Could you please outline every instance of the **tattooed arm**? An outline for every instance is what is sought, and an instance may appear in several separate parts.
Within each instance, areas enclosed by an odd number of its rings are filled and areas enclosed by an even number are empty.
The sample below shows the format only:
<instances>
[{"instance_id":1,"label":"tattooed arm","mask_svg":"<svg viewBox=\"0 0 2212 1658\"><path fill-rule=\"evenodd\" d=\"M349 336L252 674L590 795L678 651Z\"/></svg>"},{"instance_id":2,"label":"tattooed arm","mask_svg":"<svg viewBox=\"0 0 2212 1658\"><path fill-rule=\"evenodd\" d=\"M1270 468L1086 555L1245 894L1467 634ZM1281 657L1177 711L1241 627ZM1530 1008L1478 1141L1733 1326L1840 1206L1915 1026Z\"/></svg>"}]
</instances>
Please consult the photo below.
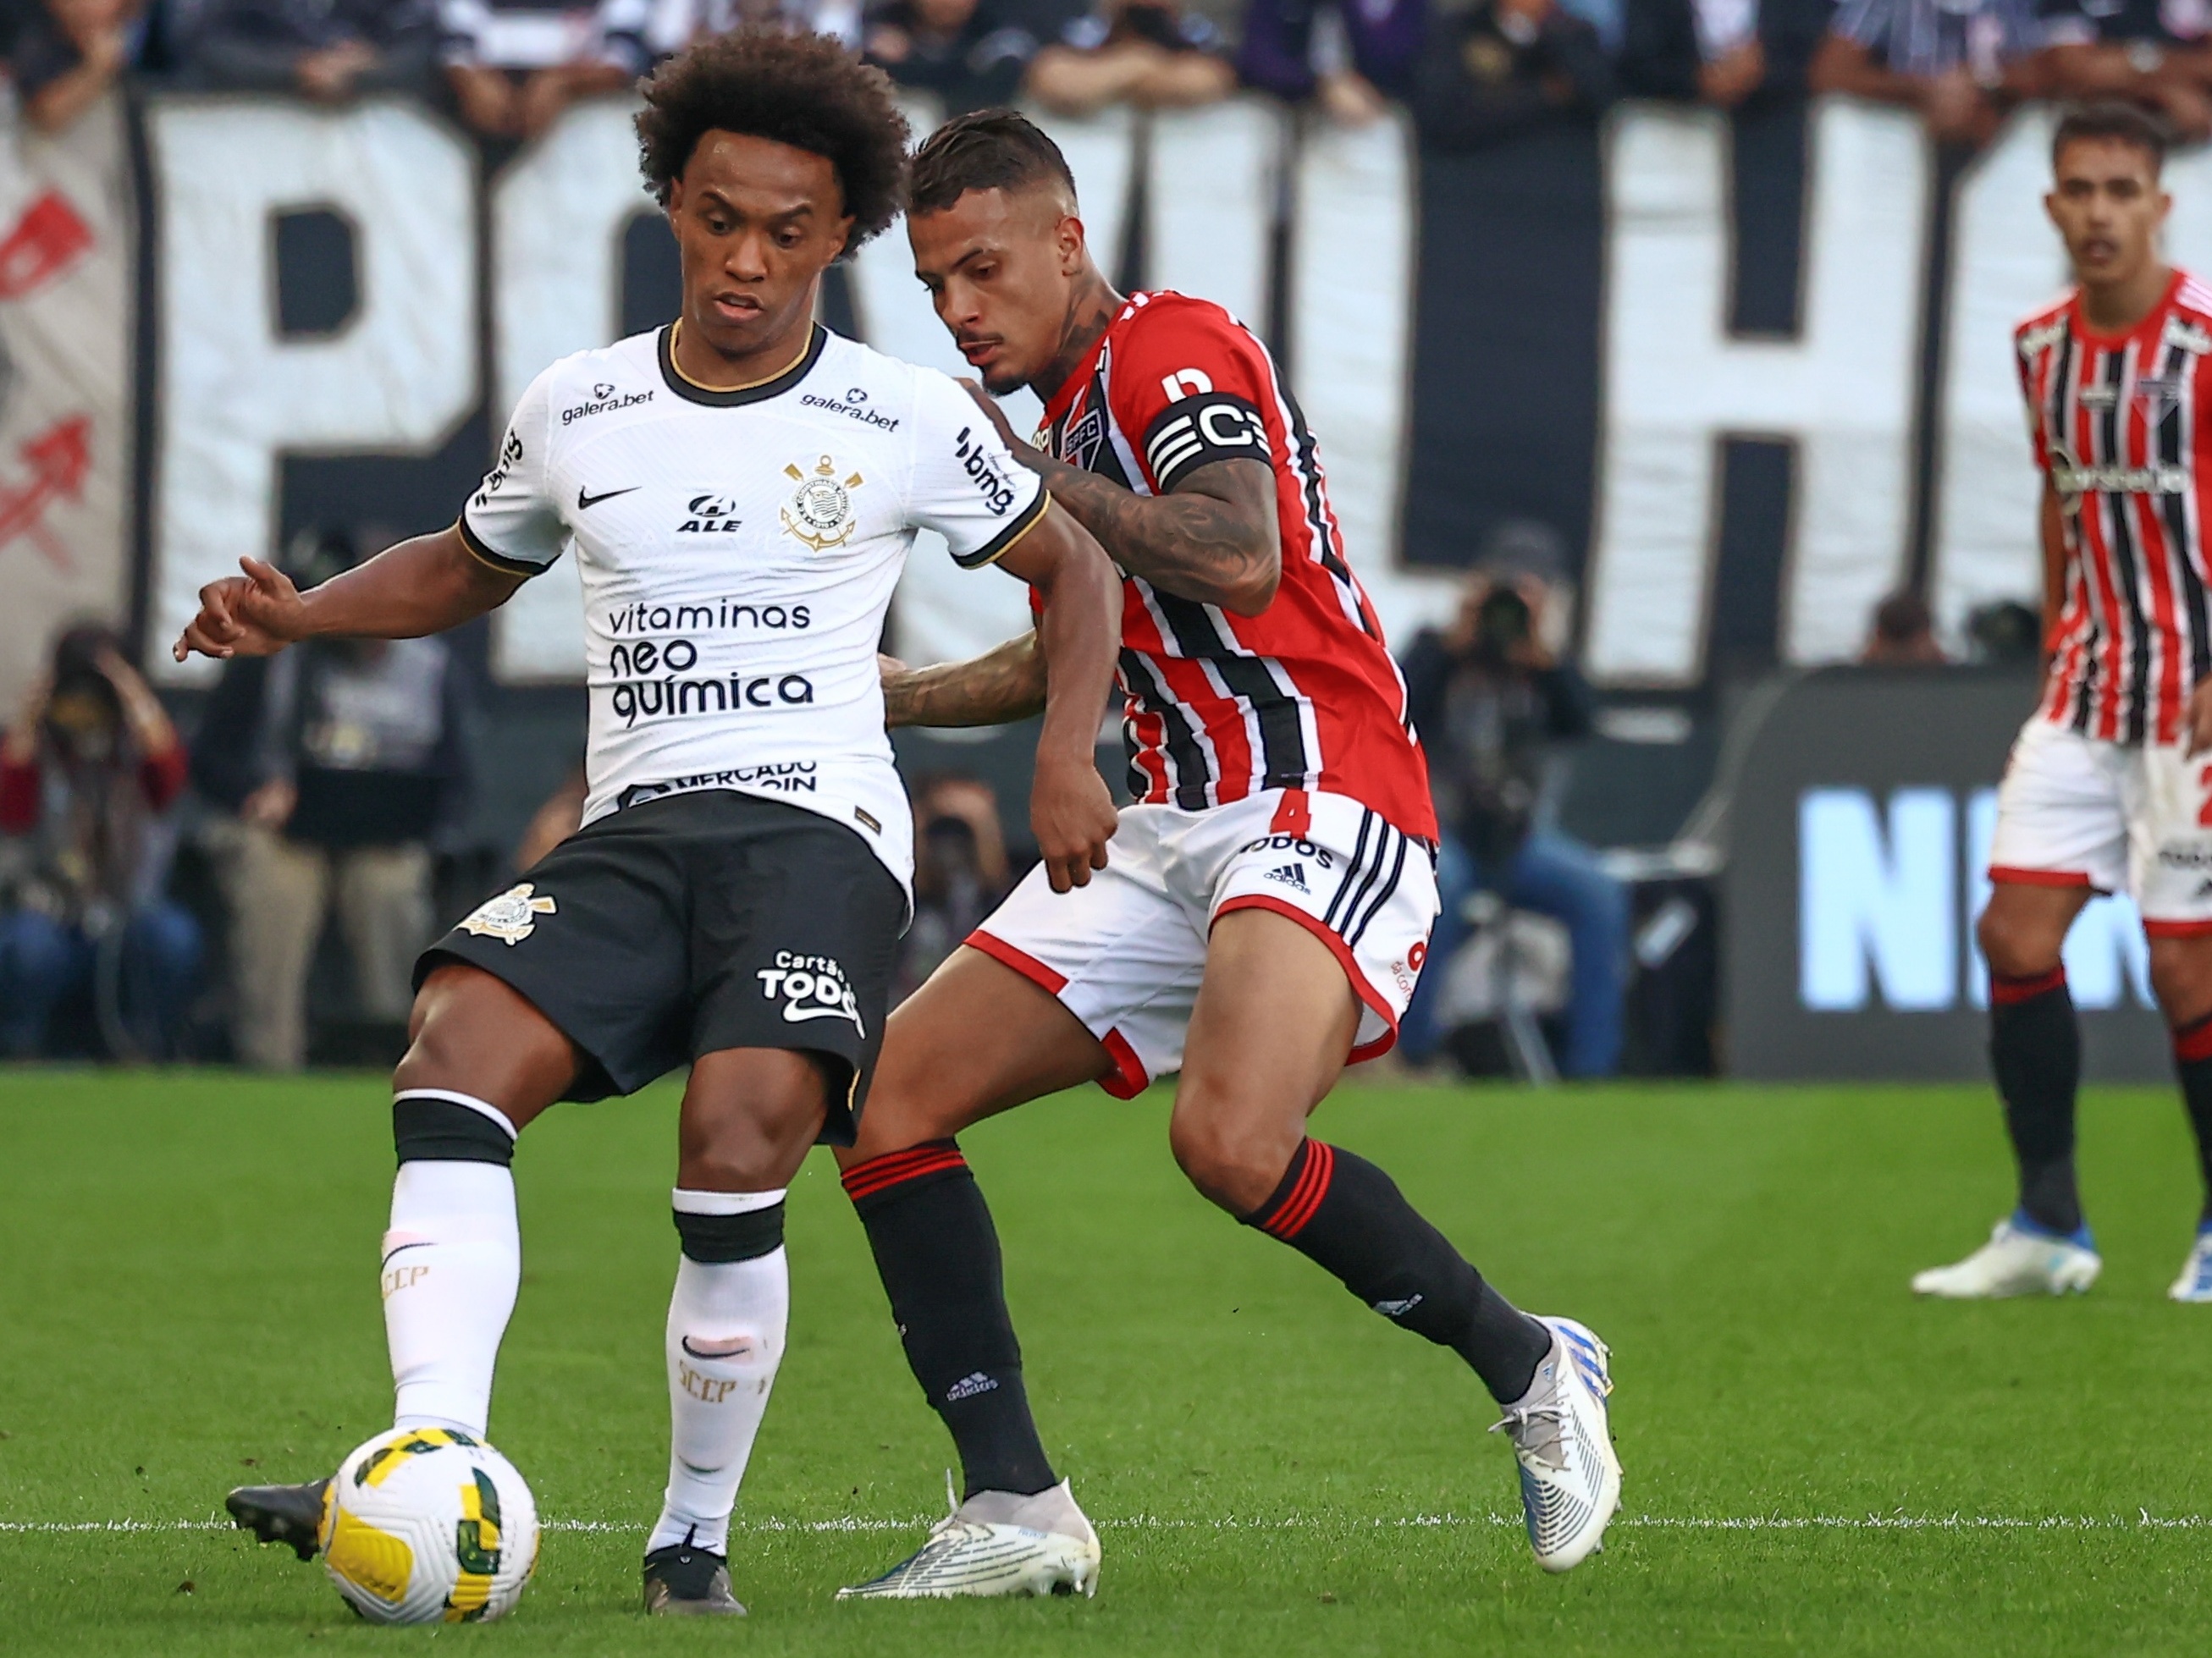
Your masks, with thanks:
<instances>
[{"instance_id":1,"label":"tattooed arm","mask_svg":"<svg viewBox=\"0 0 2212 1658\"><path fill-rule=\"evenodd\" d=\"M1018 440L997 404L970 385L970 391L1018 459L1041 475L1057 501L1093 534L1121 568L1171 594L1216 605L1241 616L1257 616L1273 601L1280 577L1281 560L1274 471L1263 460L1222 459L1193 468L1165 495L1149 497L1055 459Z\"/></svg>"},{"instance_id":2,"label":"tattooed arm","mask_svg":"<svg viewBox=\"0 0 2212 1658\"><path fill-rule=\"evenodd\" d=\"M1044 709L1047 679L1045 664L1034 629L970 661L938 665L915 671L890 655L878 655L889 726L959 727L1012 723L1030 718Z\"/></svg>"}]
</instances>

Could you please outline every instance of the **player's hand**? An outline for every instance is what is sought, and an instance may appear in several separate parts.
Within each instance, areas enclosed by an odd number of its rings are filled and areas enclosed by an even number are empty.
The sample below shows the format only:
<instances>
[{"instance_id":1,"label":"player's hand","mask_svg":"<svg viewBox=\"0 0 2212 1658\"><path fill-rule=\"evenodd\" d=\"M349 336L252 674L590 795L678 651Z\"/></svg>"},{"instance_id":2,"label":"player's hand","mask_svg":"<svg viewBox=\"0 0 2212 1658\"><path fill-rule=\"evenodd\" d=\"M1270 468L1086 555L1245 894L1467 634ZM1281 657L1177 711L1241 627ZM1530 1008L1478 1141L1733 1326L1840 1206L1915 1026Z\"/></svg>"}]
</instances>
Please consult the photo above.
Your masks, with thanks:
<instances>
[{"instance_id":1,"label":"player's hand","mask_svg":"<svg viewBox=\"0 0 2212 1658\"><path fill-rule=\"evenodd\" d=\"M974 379L962 378L958 382L988 417L1009 450L1025 465L1033 465L1043 458L1040 452L1017 435L1000 405Z\"/></svg>"},{"instance_id":2,"label":"player's hand","mask_svg":"<svg viewBox=\"0 0 2212 1658\"><path fill-rule=\"evenodd\" d=\"M2191 692L2188 705L2188 732L2185 753L2191 757L2212 749L2212 678L2198 683Z\"/></svg>"},{"instance_id":3,"label":"player's hand","mask_svg":"<svg viewBox=\"0 0 2212 1658\"><path fill-rule=\"evenodd\" d=\"M1107 786L1088 758L1054 761L1040 758L1032 791L1031 825L1053 891L1059 894L1088 884L1091 872L1108 866L1108 842L1118 826L1118 815Z\"/></svg>"},{"instance_id":4,"label":"player's hand","mask_svg":"<svg viewBox=\"0 0 2212 1658\"><path fill-rule=\"evenodd\" d=\"M201 610L173 647L173 659L182 663L194 652L218 659L274 654L307 634L307 616L301 597L289 576L263 561L247 556L240 561L245 574L210 583L200 590Z\"/></svg>"}]
</instances>

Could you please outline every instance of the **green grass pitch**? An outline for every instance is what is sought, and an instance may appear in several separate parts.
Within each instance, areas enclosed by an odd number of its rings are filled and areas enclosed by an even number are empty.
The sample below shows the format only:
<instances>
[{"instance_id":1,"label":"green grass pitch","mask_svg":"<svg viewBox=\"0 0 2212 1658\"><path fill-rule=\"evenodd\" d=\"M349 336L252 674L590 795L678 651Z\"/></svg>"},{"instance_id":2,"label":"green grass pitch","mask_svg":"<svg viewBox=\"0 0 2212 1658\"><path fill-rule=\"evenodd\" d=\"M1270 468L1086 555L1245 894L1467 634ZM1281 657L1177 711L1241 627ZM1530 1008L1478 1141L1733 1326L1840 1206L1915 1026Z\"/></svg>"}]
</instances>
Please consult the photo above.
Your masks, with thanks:
<instances>
[{"instance_id":1,"label":"green grass pitch","mask_svg":"<svg viewBox=\"0 0 2212 1658\"><path fill-rule=\"evenodd\" d=\"M389 1401L374 1266L392 1166L386 1090L379 1078L0 1072L0 1652L187 1655L464 1648L521 1654L733 1650L752 1653L2130 1653L2204 1651L2212 1310L2166 1303L2197 1201L2179 1107L2161 1092L2095 1091L2083 1106L2084 1187L2109 1265L2094 1295L2059 1304L1920 1305L1905 1290L1910 1271L1965 1252L2008 1200L2000 1135L1985 1090L1663 1088L1554 1092L1348 1086L1319 1114L1316 1131L1376 1157L1516 1301L1583 1317L1613 1344L1626 1496L1605 1554L1561 1580L1538 1572L1520 1535L1510 1460L1486 1399L1457 1361L1362 1309L1306 1261L1213 1212L1182 1182L1164 1149L1164 1096L1119 1105L1091 1090L1019 1112L967 1137L1005 1237L1012 1293L1046 1438L1102 1529L1106 1563L1096 1601L836 1606L830 1591L896 1558L941 1505L949 1447L906 1372L859 1228L819 1152L793 1187L792 1343L740 1508L732 1573L753 1616L741 1627L650 1624L635 1612L637 1559L665 1469L660 1333L676 1243L667 1217L674 1092L559 1112L526 1136L518 1160L526 1268L492 1423L552 1520L537 1582L506 1623L425 1632L360 1626L316 1570L207 1524L233 1483L316 1475L385 1421Z\"/></svg>"}]
</instances>

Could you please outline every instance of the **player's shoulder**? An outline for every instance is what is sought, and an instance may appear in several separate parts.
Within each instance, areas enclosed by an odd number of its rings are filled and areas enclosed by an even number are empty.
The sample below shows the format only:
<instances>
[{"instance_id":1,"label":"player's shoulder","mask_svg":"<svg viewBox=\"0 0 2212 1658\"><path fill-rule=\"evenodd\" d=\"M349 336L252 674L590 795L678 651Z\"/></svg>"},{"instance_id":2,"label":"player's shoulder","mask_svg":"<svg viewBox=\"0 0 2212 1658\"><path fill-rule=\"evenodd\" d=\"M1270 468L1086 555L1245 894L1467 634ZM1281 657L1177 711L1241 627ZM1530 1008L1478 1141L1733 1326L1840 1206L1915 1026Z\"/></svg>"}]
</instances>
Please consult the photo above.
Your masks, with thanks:
<instances>
[{"instance_id":1,"label":"player's shoulder","mask_svg":"<svg viewBox=\"0 0 2212 1658\"><path fill-rule=\"evenodd\" d=\"M2212 286L2186 270L2180 270L2176 272L2179 278L2172 304L2176 313L2201 326L2212 327Z\"/></svg>"},{"instance_id":2,"label":"player's shoulder","mask_svg":"<svg viewBox=\"0 0 2212 1658\"><path fill-rule=\"evenodd\" d=\"M658 329L617 341L609 345L573 352L556 360L538 375L526 398L535 393L544 398L551 426L562 430L606 415L647 410L659 400L663 385L658 359Z\"/></svg>"},{"instance_id":3,"label":"player's shoulder","mask_svg":"<svg viewBox=\"0 0 2212 1658\"><path fill-rule=\"evenodd\" d=\"M2079 290L2070 286L2016 322L2012 331L2016 348L2024 355L2032 355L2054 343L2063 332Z\"/></svg>"},{"instance_id":4,"label":"player's shoulder","mask_svg":"<svg viewBox=\"0 0 2212 1658\"><path fill-rule=\"evenodd\" d=\"M951 375L882 351L831 331L815 369L800 389L799 403L805 410L888 435L894 432L911 436L908 428L927 405L967 407L966 398Z\"/></svg>"},{"instance_id":5,"label":"player's shoulder","mask_svg":"<svg viewBox=\"0 0 2212 1658\"><path fill-rule=\"evenodd\" d=\"M1116 399L1163 398L1170 404L1186 397L1218 389L1265 402L1264 388L1272 374L1271 363L1256 337L1224 307L1212 301L1164 290L1132 295L1109 329L1109 372Z\"/></svg>"}]
</instances>

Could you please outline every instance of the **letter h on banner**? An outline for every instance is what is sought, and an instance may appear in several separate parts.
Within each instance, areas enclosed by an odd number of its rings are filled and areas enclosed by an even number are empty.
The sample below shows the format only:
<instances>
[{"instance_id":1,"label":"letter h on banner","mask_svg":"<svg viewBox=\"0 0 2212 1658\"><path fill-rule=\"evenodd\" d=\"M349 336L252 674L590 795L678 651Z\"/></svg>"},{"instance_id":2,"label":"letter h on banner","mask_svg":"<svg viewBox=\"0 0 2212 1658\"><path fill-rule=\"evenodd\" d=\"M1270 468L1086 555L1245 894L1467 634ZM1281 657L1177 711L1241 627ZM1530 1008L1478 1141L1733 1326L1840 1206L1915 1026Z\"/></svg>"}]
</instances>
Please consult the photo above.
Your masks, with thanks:
<instances>
[{"instance_id":1,"label":"letter h on banner","mask_svg":"<svg viewBox=\"0 0 2212 1658\"><path fill-rule=\"evenodd\" d=\"M1712 112L1632 109L1611 134L1605 418L1586 662L1594 677L1613 684L1686 685L1703 678L1717 540L1719 445L1729 435L1789 438L1799 449L1778 652L1787 661L1835 659L1855 647L1873 605L1903 571L1911 516L1911 433L1929 167L1920 125L1905 112L1831 100L1814 112L1802 329L1797 340L1730 338L1727 331L1730 234L1725 124Z\"/></svg>"}]
</instances>

